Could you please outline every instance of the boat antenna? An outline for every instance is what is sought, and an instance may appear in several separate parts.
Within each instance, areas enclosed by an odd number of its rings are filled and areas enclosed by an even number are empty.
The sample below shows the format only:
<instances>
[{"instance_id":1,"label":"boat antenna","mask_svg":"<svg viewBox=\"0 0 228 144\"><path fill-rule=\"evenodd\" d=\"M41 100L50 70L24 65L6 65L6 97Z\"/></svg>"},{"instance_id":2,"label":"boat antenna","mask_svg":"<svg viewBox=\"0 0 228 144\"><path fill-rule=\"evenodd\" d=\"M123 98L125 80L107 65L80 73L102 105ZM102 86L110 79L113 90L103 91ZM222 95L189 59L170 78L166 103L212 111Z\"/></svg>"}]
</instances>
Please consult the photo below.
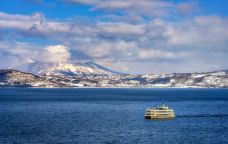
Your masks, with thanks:
<instances>
[{"instance_id":1,"label":"boat antenna","mask_svg":"<svg viewBox=\"0 0 228 144\"><path fill-rule=\"evenodd\" d=\"M164 100L164 98L162 98L162 105L165 105Z\"/></svg>"}]
</instances>

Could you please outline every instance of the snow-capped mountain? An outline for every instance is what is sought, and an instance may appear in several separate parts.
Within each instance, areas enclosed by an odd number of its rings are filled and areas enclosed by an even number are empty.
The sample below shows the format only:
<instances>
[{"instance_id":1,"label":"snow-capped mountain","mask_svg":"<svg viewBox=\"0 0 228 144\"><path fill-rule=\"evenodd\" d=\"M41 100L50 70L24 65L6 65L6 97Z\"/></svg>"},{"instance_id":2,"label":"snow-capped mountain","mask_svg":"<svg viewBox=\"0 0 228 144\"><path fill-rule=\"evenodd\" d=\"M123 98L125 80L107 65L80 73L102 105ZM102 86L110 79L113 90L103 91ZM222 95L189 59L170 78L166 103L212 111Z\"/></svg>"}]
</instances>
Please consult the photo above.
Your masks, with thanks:
<instances>
[{"instance_id":1,"label":"snow-capped mountain","mask_svg":"<svg viewBox=\"0 0 228 144\"><path fill-rule=\"evenodd\" d=\"M85 63L80 62L74 63L70 62L56 63L41 63L38 62L30 64L30 65L27 71L38 75L59 75L64 76L89 75L111 75L120 74L120 73L113 71L95 63L91 62L83 62Z\"/></svg>"}]
</instances>

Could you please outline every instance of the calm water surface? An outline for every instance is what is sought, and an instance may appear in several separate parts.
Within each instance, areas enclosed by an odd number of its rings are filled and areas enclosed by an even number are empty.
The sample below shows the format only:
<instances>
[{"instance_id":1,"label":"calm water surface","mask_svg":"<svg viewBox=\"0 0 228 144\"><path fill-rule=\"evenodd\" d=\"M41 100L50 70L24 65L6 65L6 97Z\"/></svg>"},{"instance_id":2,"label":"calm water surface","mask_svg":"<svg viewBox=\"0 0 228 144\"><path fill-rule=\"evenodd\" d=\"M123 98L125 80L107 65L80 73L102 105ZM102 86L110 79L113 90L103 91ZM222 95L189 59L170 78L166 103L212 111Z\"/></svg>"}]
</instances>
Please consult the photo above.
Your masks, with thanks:
<instances>
[{"instance_id":1,"label":"calm water surface","mask_svg":"<svg viewBox=\"0 0 228 144\"><path fill-rule=\"evenodd\" d=\"M0 144L10 144L14 143L29 144L37 143L42 144L67 143L65 144L86 143L113 144L118 143L145 144L149 143L158 144L167 144L171 143L180 144L188 143L207 144L211 144L228 143L228 89L4 89L0 89ZM147 107L154 106L164 102L174 109L177 117L172 120L157 120L153 121L144 119L144 112Z\"/></svg>"}]
</instances>

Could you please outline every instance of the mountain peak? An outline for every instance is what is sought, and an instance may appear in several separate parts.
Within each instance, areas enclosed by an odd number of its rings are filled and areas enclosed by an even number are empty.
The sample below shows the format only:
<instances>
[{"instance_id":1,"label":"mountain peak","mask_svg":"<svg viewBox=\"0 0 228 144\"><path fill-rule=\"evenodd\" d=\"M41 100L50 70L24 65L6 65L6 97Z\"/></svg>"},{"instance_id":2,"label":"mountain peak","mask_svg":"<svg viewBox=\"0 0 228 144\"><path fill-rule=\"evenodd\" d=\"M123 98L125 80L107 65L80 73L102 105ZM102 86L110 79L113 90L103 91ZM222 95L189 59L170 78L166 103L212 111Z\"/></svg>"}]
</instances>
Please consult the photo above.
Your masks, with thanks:
<instances>
[{"instance_id":1,"label":"mountain peak","mask_svg":"<svg viewBox=\"0 0 228 144\"><path fill-rule=\"evenodd\" d=\"M29 65L28 70L29 72L34 73L40 75L61 75L66 76L85 75L113 75L118 74L120 73L111 70L95 63L93 62L68 62L50 63L44 63L36 62Z\"/></svg>"}]
</instances>

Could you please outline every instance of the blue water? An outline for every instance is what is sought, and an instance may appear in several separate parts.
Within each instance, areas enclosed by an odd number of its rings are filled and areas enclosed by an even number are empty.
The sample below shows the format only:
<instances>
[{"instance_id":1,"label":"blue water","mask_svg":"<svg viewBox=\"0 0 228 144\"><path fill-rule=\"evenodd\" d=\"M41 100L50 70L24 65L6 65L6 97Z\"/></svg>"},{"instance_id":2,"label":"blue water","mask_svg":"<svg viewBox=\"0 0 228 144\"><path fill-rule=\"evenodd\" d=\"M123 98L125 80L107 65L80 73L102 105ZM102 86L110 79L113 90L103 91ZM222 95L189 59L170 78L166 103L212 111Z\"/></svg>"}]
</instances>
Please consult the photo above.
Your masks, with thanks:
<instances>
[{"instance_id":1,"label":"blue water","mask_svg":"<svg viewBox=\"0 0 228 144\"><path fill-rule=\"evenodd\" d=\"M228 89L4 89L0 89L0 144L10 144L14 143L23 144L31 144L36 143L43 144L64 143L69 144L82 143L91 144L96 143L113 144L117 143L144 144L150 143L157 144L187 144L191 143L204 144L228 143ZM176 113L176 118L172 120L148 120L144 119L144 112L147 107L154 106L163 103L163 102L173 108Z\"/></svg>"}]
</instances>

